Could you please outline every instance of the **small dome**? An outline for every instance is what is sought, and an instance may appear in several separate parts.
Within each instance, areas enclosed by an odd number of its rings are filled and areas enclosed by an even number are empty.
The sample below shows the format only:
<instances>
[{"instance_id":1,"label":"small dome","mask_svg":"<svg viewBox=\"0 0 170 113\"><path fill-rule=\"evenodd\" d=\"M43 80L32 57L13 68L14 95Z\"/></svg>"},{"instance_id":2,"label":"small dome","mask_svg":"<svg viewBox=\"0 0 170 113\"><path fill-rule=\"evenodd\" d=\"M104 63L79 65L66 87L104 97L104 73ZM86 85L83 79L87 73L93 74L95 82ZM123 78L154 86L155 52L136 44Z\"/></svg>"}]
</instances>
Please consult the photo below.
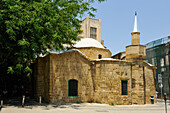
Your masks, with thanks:
<instances>
[{"instance_id":1,"label":"small dome","mask_svg":"<svg viewBox=\"0 0 170 113\"><path fill-rule=\"evenodd\" d=\"M77 42L78 43L73 46L78 48L81 47L93 47L100 48L104 48L102 44L96 40L91 38L82 38L81 40Z\"/></svg>"}]
</instances>

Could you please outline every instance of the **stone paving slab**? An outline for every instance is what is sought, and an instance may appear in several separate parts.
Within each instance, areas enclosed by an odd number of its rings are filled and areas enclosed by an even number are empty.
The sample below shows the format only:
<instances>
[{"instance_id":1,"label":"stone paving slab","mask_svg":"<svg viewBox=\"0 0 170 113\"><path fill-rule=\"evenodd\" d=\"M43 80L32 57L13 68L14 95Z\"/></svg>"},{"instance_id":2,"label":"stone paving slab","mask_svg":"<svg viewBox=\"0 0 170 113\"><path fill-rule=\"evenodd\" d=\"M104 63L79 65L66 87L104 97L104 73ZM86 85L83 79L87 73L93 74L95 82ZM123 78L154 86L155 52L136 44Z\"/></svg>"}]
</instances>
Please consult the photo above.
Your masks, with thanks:
<instances>
[{"instance_id":1,"label":"stone paving slab","mask_svg":"<svg viewBox=\"0 0 170 113\"><path fill-rule=\"evenodd\" d=\"M158 103L151 105L152 104L146 105L123 105L111 106L106 104L88 103L83 103L79 104L71 103L73 104L59 105L52 105L54 104L40 106L38 105L30 106L26 106L23 108L20 106L4 106L4 108L2 108L1 113L165 113L165 108L164 103ZM170 103L167 104L168 109L168 113L170 113Z\"/></svg>"}]
</instances>

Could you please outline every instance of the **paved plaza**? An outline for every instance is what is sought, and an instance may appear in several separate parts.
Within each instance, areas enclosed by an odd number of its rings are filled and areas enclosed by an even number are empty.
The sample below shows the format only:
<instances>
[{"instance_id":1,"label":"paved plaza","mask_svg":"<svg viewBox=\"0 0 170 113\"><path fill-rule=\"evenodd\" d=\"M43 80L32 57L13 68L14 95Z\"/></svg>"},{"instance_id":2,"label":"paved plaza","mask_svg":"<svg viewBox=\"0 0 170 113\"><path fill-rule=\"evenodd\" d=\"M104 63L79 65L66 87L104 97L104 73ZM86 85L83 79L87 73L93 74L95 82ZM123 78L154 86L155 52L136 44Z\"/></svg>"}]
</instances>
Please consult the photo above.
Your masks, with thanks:
<instances>
[{"instance_id":1,"label":"paved plaza","mask_svg":"<svg viewBox=\"0 0 170 113\"><path fill-rule=\"evenodd\" d=\"M82 103L78 104L74 103L73 104L57 105L51 105L53 104L47 105L28 105L23 108L20 106L3 106L5 107L1 109L1 113L165 113L165 104L162 102L158 102L160 103L145 105L121 105L111 106L107 104L88 103ZM168 109L167 113L170 113L170 103L167 103L167 107Z\"/></svg>"}]
</instances>

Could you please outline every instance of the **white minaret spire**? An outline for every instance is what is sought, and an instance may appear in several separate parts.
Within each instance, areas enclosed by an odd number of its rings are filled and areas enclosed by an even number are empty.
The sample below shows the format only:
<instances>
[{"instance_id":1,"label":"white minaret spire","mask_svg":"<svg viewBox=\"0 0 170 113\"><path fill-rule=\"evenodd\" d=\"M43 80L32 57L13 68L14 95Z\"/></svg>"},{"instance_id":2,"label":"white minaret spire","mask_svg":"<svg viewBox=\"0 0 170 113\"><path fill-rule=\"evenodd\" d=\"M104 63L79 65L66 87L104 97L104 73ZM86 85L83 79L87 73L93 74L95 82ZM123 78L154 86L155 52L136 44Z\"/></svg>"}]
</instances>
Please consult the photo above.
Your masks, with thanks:
<instances>
[{"instance_id":1,"label":"white minaret spire","mask_svg":"<svg viewBox=\"0 0 170 113\"><path fill-rule=\"evenodd\" d=\"M134 27L133 32L138 32L137 21L137 12L135 10L135 14Z\"/></svg>"}]
</instances>

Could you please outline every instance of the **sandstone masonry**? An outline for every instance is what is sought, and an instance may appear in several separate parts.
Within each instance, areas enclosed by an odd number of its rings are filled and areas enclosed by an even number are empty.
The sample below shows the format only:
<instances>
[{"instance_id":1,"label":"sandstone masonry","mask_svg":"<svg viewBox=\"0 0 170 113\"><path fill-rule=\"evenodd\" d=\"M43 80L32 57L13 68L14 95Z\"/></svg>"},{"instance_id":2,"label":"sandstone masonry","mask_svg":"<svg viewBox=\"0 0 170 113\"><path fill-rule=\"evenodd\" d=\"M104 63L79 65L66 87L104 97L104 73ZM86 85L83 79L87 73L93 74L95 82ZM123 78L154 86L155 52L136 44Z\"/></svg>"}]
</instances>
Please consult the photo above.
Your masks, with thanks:
<instances>
[{"instance_id":1,"label":"sandstone masonry","mask_svg":"<svg viewBox=\"0 0 170 113\"><path fill-rule=\"evenodd\" d=\"M104 103L118 105L144 104L151 104L151 96L154 96L154 100L156 103L155 76L155 71L156 67L150 64L143 61L146 55L145 52L146 49L144 45L140 45L140 32L135 31L131 33L132 37L132 45L126 46L126 60L111 59L111 51L107 49L102 46L101 43L96 40L87 38L84 39L85 43L81 42L82 48L80 44L76 49L74 49L58 54L51 53L51 54L44 57L39 57L34 64L34 69L35 94L35 98L39 98L40 95L45 102L54 103L62 103L83 102L87 102ZM86 47L85 44L88 41L91 45Z\"/></svg>"}]
</instances>

